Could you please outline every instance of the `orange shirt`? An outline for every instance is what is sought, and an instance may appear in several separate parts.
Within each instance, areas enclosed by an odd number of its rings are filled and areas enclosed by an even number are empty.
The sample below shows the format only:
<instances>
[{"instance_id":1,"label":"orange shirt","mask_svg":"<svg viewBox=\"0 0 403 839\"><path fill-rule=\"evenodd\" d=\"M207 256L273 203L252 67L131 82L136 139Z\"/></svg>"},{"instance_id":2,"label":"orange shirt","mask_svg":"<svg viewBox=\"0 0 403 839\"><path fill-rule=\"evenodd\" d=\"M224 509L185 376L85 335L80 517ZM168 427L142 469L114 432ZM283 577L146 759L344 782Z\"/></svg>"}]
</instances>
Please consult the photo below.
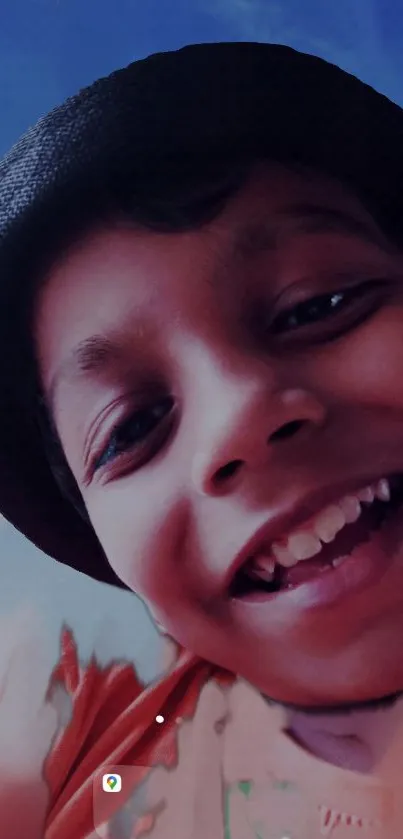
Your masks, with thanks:
<instances>
[{"instance_id":1,"label":"orange shirt","mask_svg":"<svg viewBox=\"0 0 403 839\"><path fill-rule=\"evenodd\" d=\"M284 712L268 704L253 687L180 650L174 667L158 682L144 689L131 665L117 663L101 669L94 660L84 669L80 666L72 634L64 633L62 658L53 675L51 691L57 683L67 691L72 703L70 720L55 739L45 767L50 793L45 839L138 839L152 836L156 839L302 839L360 839L397 839L403 835L403 803L398 796L403 782L403 725L373 775L364 775L343 770L319 760L294 743L283 731ZM104 774L121 774L122 791L106 793L101 786Z\"/></svg>"}]
</instances>

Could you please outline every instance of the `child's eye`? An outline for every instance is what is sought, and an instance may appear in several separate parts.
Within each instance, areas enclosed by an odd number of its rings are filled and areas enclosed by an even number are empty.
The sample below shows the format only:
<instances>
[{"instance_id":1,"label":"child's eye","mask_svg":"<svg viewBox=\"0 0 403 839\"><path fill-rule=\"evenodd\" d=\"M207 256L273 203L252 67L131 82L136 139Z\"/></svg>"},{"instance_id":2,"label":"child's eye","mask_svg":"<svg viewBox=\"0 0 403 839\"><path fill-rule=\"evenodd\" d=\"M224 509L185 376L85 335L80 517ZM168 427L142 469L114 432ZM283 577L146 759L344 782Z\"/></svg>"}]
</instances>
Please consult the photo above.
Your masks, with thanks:
<instances>
[{"instance_id":1,"label":"child's eye","mask_svg":"<svg viewBox=\"0 0 403 839\"><path fill-rule=\"evenodd\" d=\"M96 459L93 466L94 472L130 451L137 453L141 462L135 465L141 465L155 455L163 443L168 430L164 421L171 412L173 407L173 399L165 398L149 407L143 408L136 411L127 419L114 429L103 452Z\"/></svg>"},{"instance_id":2,"label":"child's eye","mask_svg":"<svg viewBox=\"0 0 403 839\"><path fill-rule=\"evenodd\" d=\"M370 280L355 286L333 291L310 298L284 310L276 315L271 322L270 329L276 335L294 331L332 319L339 315L349 315L358 317L369 314L377 298L375 293L385 282L380 280Z\"/></svg>"}]
</instances>

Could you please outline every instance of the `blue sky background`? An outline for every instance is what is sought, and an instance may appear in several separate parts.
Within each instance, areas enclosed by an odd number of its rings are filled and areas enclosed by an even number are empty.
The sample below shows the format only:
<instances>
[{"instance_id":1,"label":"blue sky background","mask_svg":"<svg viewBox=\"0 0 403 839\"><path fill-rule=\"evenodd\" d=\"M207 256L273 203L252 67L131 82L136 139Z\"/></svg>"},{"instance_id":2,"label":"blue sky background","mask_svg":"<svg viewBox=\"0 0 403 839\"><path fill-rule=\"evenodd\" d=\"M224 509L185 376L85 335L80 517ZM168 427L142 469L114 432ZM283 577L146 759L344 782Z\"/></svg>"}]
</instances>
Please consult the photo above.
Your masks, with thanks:
<instances>
[{"instance_id":1,"label":"blue sky background","mask_svg":"<svg viewBox=\"0 0 403 839\"><path fill-rule=\"evenodd\" d=\"M397 0L275 0L0 0L0 156L38 118L69 95L96 78L151 52L177 48L191 41L254 40L283 42L300 49L320 55L355 73L403 105L403 6Z\"/></svg>"}]
</instances>

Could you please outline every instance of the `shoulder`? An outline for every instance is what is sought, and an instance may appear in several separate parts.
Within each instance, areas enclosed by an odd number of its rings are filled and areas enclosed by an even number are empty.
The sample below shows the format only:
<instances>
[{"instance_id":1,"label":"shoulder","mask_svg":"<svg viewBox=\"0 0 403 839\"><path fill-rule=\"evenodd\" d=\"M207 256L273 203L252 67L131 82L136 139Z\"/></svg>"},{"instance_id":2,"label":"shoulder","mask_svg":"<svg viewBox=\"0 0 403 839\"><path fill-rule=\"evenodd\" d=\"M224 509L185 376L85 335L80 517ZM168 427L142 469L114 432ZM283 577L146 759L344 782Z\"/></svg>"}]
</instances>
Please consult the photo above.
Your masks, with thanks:
<instances>
[{"instance_id":1,"label":"shoulder","mask_svg":"<svg viewBox=\"0 0 403 839\"><path fill-rule=\"evenodd\" d=\"M171 770L172 779L186 762L186 755L194 754L197 740L202 745L208 730L214 732L214 726L223 715L225 703L224 695L228 677L215 675L212 667L188 653L178 649L176 660L164 677L148 686L141 683L133 665L126 662L115 662L102 668L94 657L85 665L80 663L73 635L67 629L63 635L60 661L53 672L48 696L58 709L60 724L46 762L45 770L51 798L46 835L48 839L67 839L75 829L77 838L90 836L93 829L93 786L102 766L137 766L136 785L144 782L156 768ZM115 796L106 796L111 803ZM156 720L163 717L163 723Z\"/></svg>"}]
</instances>

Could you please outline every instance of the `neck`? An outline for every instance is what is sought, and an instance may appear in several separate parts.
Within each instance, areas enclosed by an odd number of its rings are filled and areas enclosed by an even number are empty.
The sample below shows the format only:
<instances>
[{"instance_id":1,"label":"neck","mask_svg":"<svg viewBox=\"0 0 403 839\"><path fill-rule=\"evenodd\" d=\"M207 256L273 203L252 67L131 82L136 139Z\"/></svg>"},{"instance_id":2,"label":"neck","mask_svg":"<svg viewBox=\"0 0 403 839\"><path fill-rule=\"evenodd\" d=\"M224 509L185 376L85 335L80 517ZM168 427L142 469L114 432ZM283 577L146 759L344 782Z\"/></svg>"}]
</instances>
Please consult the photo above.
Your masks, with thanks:
<instances>
[{"instance_id":1,"label":"neck","mask_svg":"<svg viewBox=\"0 0 403 839\"><path fill-rule=\"evenodd\" d=\"M265 696L264 697L268 702L275 705L279 705L292 713L302 713L307 715L316 716L341 715L361 711L374 711L393 707L398 700L403 697L403 690L393 694L389 694L381 697L358 701L348 701L332 705L311 705L307 706L290 703L282 703Z\"/></svg>"},{"instance_id":2,"label":"neck","mask_svg":"<svg viewBox=\"0 0 403 839\"><path fill-rule=\"evenodd\" d=\"M397 717L402 715L398 701L403 695L403 691L395 694L364 701L343 703L332 706L314 706L304 707L289 704L281 706L286 710L285 733L303 748L317 758L337 767L366 774L371 773L382 756L389 748L396 731Z\"/></svg>"}]
</instances>

